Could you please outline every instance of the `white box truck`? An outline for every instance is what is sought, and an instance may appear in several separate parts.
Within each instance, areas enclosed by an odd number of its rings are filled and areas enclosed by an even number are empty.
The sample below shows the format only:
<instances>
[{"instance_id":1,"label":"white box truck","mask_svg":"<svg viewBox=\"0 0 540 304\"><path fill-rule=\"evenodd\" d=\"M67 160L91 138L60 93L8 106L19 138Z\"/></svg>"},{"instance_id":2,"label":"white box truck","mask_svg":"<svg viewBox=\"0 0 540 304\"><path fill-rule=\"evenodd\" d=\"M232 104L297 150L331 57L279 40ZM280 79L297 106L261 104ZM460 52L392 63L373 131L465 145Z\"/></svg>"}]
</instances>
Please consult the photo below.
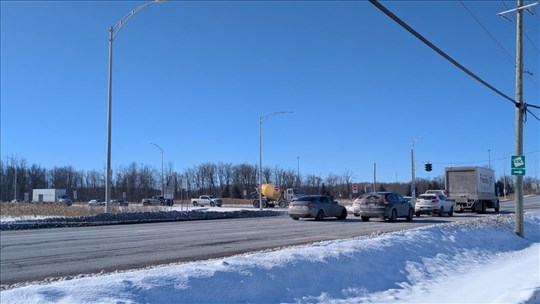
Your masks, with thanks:
<instances>
[{"instance_id":1,"label":"white box truck","mask_svg":"<svg viewBox=\"0 0 540 304\"><path fill-rule=\"evenodd\" d=\"M66 189L33 189L32 202L58 202L62 199L64 199L69 198L66 193Z\"/></svg>"},{"instance_id":2,"label":"white box truck","mask_svg":"<svg viewBox=\"0 0 540 304\"><path fill-rule=\"evenodd\" d=\"M495 193L495 180L494 171L490 169L481 167L467 166L469 167L449 167L445 168L445 186L448 199L454 203L456 212L462 212L465 210L475 211L479 213L485 213L486 208L494 208L495 212L499 212L499 201Z\"/></svg>"}]
</instances>

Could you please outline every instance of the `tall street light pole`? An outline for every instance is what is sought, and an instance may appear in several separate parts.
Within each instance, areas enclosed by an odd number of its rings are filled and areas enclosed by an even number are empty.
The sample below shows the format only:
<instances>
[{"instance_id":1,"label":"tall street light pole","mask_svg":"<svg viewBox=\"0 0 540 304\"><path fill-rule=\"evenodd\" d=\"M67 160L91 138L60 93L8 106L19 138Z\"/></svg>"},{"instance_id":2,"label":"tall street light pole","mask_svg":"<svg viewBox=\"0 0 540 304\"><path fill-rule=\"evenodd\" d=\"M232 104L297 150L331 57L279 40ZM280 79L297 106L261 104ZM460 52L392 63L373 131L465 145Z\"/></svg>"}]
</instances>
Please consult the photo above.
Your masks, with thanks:
<instances>
[{"instance_id":1,"label":"tall street light pole","mask_svg":"<svg viewBox=\"0 0 540 304\"><path fill-rule=\"evenodd\" d=\"M118 33L127 22L132 17L138 12L148 6L155 3L165 2L167 0L155 0L141 5L128 13L115 25L109 28L109 52L108 75L108 105L107 128L107 140L105 184L105 209L108 214L110 211L111 185L111 135L112 113L112 67L113 43L114 39Z\"/></svg>"},{"instance_id":2,"label":"tall street light pole","mask_svg":"<svg viewBox=\"0 0 540 304\"><path fill-rule=\"evenodd\" d=\"M161 152L161 196L164 197L164 175L163 158L163 149L158 145L154 143L149 143L151 144L158 148Z\"/></svg>"},{"instance_id":3,"label":"tall street light pole","mask_svg":"<svg viewBox=\"0 0 540 304\"><path fill-rule=\"evenodd\" d=\"M259 190L259 207L262 212L263 205L262 202L262 123L266 120L273 116L281 114L294 113L290 111L282 111L280 112L275 112L259 117L259 172L258 176Z\"/></svg>"}]
</instances>

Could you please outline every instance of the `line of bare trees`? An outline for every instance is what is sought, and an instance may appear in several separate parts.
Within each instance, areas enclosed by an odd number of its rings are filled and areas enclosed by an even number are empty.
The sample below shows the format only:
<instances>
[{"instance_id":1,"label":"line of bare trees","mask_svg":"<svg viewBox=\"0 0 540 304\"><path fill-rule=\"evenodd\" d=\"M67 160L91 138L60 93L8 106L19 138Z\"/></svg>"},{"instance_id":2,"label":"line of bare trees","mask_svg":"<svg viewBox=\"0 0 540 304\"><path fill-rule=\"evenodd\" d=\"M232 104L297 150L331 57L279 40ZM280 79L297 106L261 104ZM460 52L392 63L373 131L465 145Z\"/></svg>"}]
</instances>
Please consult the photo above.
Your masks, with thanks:
<instances>
[{"instance_id":1,"label":"line of bare trees","mask_svg":"<svg viewBox=\"0 0 540 304\"><path fill-rule=\"evenodd\" d=\"M66 189L67 193L79 201L87 201L93 199L103 199L105 188L105 170L77 170L71 166L56 167L47 169L35 164L30 164L23 158L10 157L0 162L0 201L10 201L15 198L22 200L26 199L31 200L32 190L51 188ZM184 170L182 173L174 171L172 164L166 164L164 185L173 189L175 199L184 199L205 194L210 194L227 198L254 198L258 184L258 166L253 164L212 163L208 162ZM411 195L409 183L378 183L374 185L370 182L354 183L352 174L349 170L340 175L330 174L324 178L313 174L299 175L296 171L288 169L263 167L261 179L263 183L272 183L284 188L299 188L308 194L327 194L339 198L352 198L366 191L393 191L407 195ZM161 194L161 171L153 167L133 162L126 166L121 166L113 171L112 185L112 198L124 198L131 202L139 202L143 198ZM444 189L444 177L437 177L430 180L424 179L416 179L416 188L419 194L428 189ZM513 178L504 175L497 183L499 195L503 193L501 186L505 183L508 194L513 192ZM536 180L527 176L524 180L524 189L535 190ZM353 184L357 185L357 193L353 193Z\"/></svg>"}]
</instances>

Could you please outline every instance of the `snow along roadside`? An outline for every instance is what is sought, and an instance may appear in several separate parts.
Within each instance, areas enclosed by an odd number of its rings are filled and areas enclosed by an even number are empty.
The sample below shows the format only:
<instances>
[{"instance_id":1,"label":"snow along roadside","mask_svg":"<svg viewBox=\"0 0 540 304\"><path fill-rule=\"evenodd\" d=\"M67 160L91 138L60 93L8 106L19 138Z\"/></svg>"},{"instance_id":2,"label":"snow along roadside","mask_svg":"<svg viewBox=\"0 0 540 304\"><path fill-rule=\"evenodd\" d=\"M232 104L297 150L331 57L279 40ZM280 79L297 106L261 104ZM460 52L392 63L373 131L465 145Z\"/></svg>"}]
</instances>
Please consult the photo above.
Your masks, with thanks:
<instances>
[{"instance_id":1,"label":"snow along roadside","mask_svg":"<svg viewBox=\"0 0 540 304\"><path fill-rule=\"evenodd\" d=\"M363 238L321 242L306 246L296 246L274 251L258 252L219 259L164 266L134 271L55 282L47 285L31 285L0 292L2 303L199 303L265 303L292 302L303 303L322 302L326 303L391 302L453 303L496 302L522 303L538 295L540 288L538 253L540 240L540 212L526 213L525 223L526 238L519 238L514 232L513 215L502 215L465 222L445 224Z\"/></svg>"}]
</instances>

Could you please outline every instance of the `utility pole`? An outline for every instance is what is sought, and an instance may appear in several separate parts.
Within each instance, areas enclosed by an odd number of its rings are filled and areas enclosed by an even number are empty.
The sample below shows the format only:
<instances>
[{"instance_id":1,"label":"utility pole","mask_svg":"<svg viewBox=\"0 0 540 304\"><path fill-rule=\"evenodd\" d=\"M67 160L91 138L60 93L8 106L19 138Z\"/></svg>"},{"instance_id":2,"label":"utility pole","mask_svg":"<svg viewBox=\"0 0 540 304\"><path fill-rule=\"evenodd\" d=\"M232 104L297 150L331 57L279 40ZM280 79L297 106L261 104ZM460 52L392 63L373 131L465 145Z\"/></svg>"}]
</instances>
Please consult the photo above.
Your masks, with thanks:
<instances>
[{"instance_id":1,"label":"utility pole","mask_svg":"<svg viewBox=\"0 0 540 304\"><path fill-rule=\"evenodd\" d=\"M491 169L491 149L488 149L488 168Z\"/></svg>"},{"instance_id":2,"label":"utility pole","mask_svg":"<svg viewBox=\"0 0 540 304\"><path fill-rule=\"evenodd\" d=\"M523 15L522 17L523 10L518 8L522 5L522 0L517 0L517 6L518 6L516 22L516 103L516 107L515 111L516 115L516 155L523 155L523 115L525 111L525 108L523 104L523 87L522 83L523 73L523 62L522 58L523 54L522 45L522 23ZM515 228L516 232L519 236L524 237L523 214L523 178L520 174L515 177L516 190L515 209Z\"/></svg>"},{"instance_id":3,"label":"utility pole","mask_svg":"<svg viewBox=\"0 0 540 304\"><path fill-rule=\"evenodd\" d=\"M516 107L515 111L516 121L515 131L516 137L516 143L515 152L517 156L523 155L523 120L526 110L526 106L523 102L523 86L522 82L523 76L523 57L522 40L523 18L523 10L536 5L540 4L540 1L535 3L530 4L523 6L523 0L517 0L517 7L497 14L498 16L502 16L507 13L516 11L517 14L516 19L516 75L515 93ZM519 236L524 237L523 212L523 177L520 175L515 175L515 228L516 232Z\"/></svg>"},{"instance_id":4,"label":"utility pole","mask_svg":"<svg viewBox=\"0 0 540 304\"><path fill-rule=\"evenodd\" d=\"M411 196L411 200L412 202L416 202L416 198L415 179L415 168L414 149L414 139L412 143L411 154Z\"/></svg>"}]
</instances>

